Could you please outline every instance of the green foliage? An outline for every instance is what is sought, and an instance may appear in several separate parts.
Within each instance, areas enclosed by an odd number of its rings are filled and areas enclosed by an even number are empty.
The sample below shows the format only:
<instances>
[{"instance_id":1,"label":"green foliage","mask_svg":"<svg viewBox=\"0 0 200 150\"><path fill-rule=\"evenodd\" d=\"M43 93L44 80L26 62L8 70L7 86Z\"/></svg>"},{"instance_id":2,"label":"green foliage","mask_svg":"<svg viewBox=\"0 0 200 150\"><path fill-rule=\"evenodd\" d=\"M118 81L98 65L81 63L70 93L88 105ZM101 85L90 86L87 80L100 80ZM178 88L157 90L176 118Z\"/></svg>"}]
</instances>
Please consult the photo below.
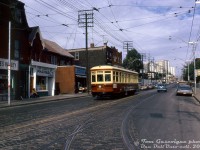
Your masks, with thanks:
<instances>
[{"instance_id":1,"label":"green foliage","mask_svg":"<svg viewBox=\"0 0 200 150\"><path fill-rule=\"evenodd\" d=\"M189 65L189 74L190 80L194 80L194 62L191 62ZM182 72L184 80L186 80L187 82L188 78L188 67L186 64L183 69L183 72ZM196 69L200 69L200 60L198 57L196 60ZM197 79L197 83L200 82L200 77L197 77L196 81Z\"/></svg>"},{"instance_id":2,"label":"green foliage","mask_svg":"<svg viewBox=\"0 0 200 150\"><path fill-rule=\"evenodd\" d=\"M129 53L127 54L125 59L123 61L123 67L131 70L136 70L134 71L140 72L140 69L144 68L143 67L142 62L142 58L140 53L138 53L136 49L133 49L127 52Z\"/></svg>"}]
</instances>

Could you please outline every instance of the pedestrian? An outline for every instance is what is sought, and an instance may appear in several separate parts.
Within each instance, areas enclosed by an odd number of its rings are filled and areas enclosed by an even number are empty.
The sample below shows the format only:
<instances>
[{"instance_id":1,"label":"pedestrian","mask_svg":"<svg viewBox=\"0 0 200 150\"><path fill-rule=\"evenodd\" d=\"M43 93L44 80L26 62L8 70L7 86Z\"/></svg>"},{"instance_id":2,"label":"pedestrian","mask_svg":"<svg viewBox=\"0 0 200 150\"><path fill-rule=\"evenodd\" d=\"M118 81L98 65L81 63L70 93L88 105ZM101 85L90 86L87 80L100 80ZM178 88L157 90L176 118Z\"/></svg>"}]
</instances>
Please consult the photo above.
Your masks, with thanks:
<instances>
[{"instance_id":1,"label":"pedestrian","mask_svg":"<svg viewBox=\"0 0 200 150\"><path fill-rule=\"evenodd\" d=\"M31 96L29 97L34 98L40 97L39 96L36 90L35 89L34 87L32 90Z\"/></svg>"}]
</instances>

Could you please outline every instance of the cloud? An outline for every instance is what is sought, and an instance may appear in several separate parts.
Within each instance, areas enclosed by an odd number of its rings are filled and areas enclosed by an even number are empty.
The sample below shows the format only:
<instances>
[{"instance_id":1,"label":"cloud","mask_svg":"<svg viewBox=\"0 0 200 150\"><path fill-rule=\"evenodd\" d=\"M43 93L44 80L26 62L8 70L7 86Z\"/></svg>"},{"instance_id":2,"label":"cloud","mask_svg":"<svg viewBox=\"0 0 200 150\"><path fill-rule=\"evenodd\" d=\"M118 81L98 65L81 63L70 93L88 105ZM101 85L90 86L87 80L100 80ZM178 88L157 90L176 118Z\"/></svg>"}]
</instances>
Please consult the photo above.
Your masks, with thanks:
<instances>
[{"instance_id":1,"label":"cloud","mask_svg":"<svg viewBox=\"0 0 200 150\"><path fill-rule=\"evenodd\" d=\"M187 44L189 40L194 41L200 36L200 4L196 6L195 14L193 20L194 5L195 5L194 1L184 0L164 0L160 1L156 0L123 0L125 1L117 0L69 0L65 1L57 0L44 1L37 0L33 1L27 0L20 0L25 3L25 5L29 26L40 26L43 37L56 42L61 46L68 49L75 48L85 47L85 29L78 26L78 10L84 10L93 9L94 17L94 27L88 29L88 44L93 43L97 46L103 45L103 42L108 41L108 46L115 46L119 51L123 51L123 41L133 41L134 46L140 53L147 53L156 60L162 59L166 59L170 61L172 66L179 66L180 69L182 65L179 60L173 60L177 55L184 60L191 59L192 51L191 52L192 47ZM180 49L182 50L177 49L172 52L170 51L178 47L185 47ZM197 57L199 57L199 51L197 48ZM172 39L168 39L171 35Z\"/></svg>"}]
</instances>

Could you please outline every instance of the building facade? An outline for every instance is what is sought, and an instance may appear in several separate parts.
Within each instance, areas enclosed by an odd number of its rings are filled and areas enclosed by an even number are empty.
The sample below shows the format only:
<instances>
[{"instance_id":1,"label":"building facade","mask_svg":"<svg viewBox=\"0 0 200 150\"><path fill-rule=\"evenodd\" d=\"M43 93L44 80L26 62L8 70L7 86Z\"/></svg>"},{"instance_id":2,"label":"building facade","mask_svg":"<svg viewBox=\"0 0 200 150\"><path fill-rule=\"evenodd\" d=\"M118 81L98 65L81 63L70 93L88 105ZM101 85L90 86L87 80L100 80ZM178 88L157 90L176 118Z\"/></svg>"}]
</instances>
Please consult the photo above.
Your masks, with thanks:
<instances>
[{"instance_id":1,"label":"building facade","mask_svg":"<svg viewBox=\"0 0 200 150\"><path fill-rule=\"evenodd\" d=\"M68 94L77 93L81 90L79 89L82 88L86 87L86 68L84 67L72 65L73 66L58 66L56 72L56 83L59 88L59 89L58 93L63 94Z\"/></svg>"},{"instance_id":2,"label":"building facade","mask_svg":"<svg viewBox=\"0 0 200 150\"><path fill-rule=\"evenodd\" d=\"M28 64L30 60L28 56L30 55L28 39L30 31L27 23L24 9L24 5L23 3L16 0L1 0L0 7L0 62L0 73L0 94L6 94L8 90L8 62L9 54L8 56L9 46L10 48L11 70L10 80L11 84L10 83L11 95L11 99L18 98L22 96L26 97L28 92L27 90L28 84ZM9 29L9 21L11 25ZM10 35L9 37L9 33L10 31Z\"/></svg>"},{"instance_id":3,"label":"building facade","mask_svg":"<svg viewBox=\"0 0 200 150\"><path fill-rule=\"evenodd\" d=\"M69 53L73 55L75 59L74 58L74 63L75 65L87 67L87 61L88 63L88 67L91 68L95 66L102 65L110 65L115 66L113 65L122 66L122 52L118 52L118 50L114 47L109 47L105 42L104 46L96 47L95 47L93 43L92 43L88 49L88 57L87 57L86 53L87 53L85 48L75 49L71 50L67 50ZM86 59L88 58L88 60Z\"/></svg>"},{"instance_id":4,"label":"building facade","mask_svg":"<svg viewBox=\"0 0 200 150\"><path fill-rule=\"evenodd\" d=\"M31 92L34 87L41 96L48 95L53 96L56 90L55 79L55 75L57 66L69 65L73 64L74 57L69 53L62 48L57 44L51 41L43 39L39 29L39 27L29 27L27 22L23 3L17 0L1 0L0 7L0 71L0 95L8 93L8 57L9 59L8 50L10 45L11 71L11 82L10 86L11 90L11 99L18 99L30 97ZM9 28L9 21L11 24L11 28ZM12 34L9 37L9 32Z\"/></svg>"}]
</instances>

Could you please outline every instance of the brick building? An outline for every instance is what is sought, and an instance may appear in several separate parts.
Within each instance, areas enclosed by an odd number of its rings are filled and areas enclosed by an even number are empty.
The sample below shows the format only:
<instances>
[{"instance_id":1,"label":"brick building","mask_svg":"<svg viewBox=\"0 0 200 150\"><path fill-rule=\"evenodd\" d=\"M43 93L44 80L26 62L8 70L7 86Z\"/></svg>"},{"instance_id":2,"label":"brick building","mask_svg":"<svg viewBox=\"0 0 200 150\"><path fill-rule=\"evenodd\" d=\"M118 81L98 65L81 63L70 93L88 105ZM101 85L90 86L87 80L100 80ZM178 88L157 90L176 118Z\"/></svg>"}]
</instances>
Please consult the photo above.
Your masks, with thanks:
<instances>
[{"instance_id":1,"label":"brick building","mask_svg":"<svg viewBox=\"0 0 200 150\"><path fill-rule=\"evenodd\" d=\"M9 32L9 20L11 23L11 30L10 28L11 36L11 43L10 41L11 53L10 57L11 59L11 99L21 96L26 96L27 89L28 85L28 66L27 64L29 63L30 59L28 56L30 55L28 38L29 36L30 31L27 23L24 9L24 5L23 3L16 0L1 0L0 7L0 65L0 94L4 94L7 93L8 77L8 70L7 66L8 62L8 58Z\"/></svg>"},{"instance_id":2,"label":"brick building","mask_svg":"<svg viewBox=\"0 0 200 150\"><path fill-rule=\"evenodd\" d=\"M118 52L118 51L115 47L111 47L107 46L107 43L104 43L104 45L99 47L95 47L93 43L92 43L88 49L88 58L89 68L91 68L95 66L102 65L110 65L115 66L113 65L122 66L122 52ZM75 59L74 62L75 65L80 65L86 67L87 65L86 49L85 48L81 48L79 49L75 49L67 50L69 53L73 55Z\"/></svg>"},{"instance_id":3,"label":"brick building","mask_svg":"<svg viewBox=\"0 0 200 150\"><path fill-rule=\"evenodd\" d=\"M80 65L84 67L86 67L86 73L88 77L86 82L88 83L87 87L90 91L90 76L89 69L95 66L102 65L122 66L122 52L118 52L118 51L115 47L111 47L107 46L107 43L104 43L104 45L99 47L95 47L94 44L95 43L91 43L89 48L88 49L88 56L87 58L87 53L85 48L75 49L68 50L68 52L74 56L74 64L76 65ZM87 69L87 65L88 67L88 72Z\"/></svg>"},{"instance_id":4,"label":"brick building","mask_svg":"<svg viewBox=\"0 0 200 150\"><path fill-rule=\"evenodd\" d=\"M10 20L11 24L11 44L10 42L11 50L11 99L18 99L21 97L29 97L30 95L31 89L36 88L40 95L49 95L53 96L55 93L55 74L57 66L68 65L72 65L74 59L72 55L63 49L55 43L51 41L43 39L38 26L30 28L27 22L24 7L24 3L17 0L1 0L0 7L0 95L6 95L8 90L8 66L7 68L8 60L8 45L9 41L8 36L9 31L8 26Z\"/></svg>"}]
</instances>

